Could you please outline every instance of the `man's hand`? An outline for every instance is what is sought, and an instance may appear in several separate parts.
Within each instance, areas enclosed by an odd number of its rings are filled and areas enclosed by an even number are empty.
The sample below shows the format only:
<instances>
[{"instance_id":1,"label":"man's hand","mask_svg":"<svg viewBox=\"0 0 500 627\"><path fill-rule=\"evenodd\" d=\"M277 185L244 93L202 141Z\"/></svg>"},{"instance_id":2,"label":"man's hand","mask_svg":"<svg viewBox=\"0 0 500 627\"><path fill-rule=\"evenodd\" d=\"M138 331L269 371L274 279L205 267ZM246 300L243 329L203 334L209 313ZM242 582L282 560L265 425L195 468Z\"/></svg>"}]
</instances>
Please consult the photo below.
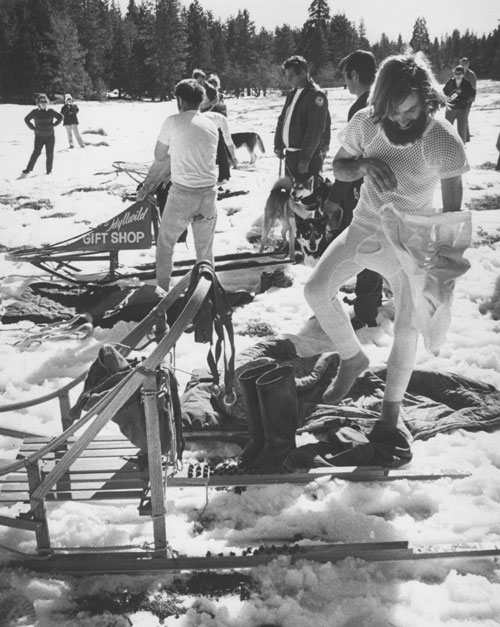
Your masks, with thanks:
<instances>
[{"instance_id":1,"label":"man's hand","mask_svg":"<svg viewBox=\"0 0 500 627\"><path fill-rule=\"evenodd\" d=\"M137 202L141 202L146 199L146 198L149 194L150 193L147 187L143 184L137 191L136 197L137 201Z\"/></svg>"},{"instance_id":2,"label":"man's hand","mask_svg":"<svg viewBox=\"0 0 500 627\"><path fill-rule=\"evenodd\" d=\"M285 153L284 149L275 149L274 152L275 156L280 159L282 159L285 157Z\"/></svg>"},{"instance_id":3,"label":"man's hand","mask_svg":"<svg viewBox=\"0 0 500 627\"><path fill-rule=\"evenodd\" d=\"M379 193L396 190L397 186L397 180L390 166L383 161L377 158L364 158L358 160L358 163L363 176L371 180Z\"/></svg>"},{"instance_id":4,"label":"man's hand","mask_svg":"<svg viewBox=\"0 0 500 627\"><path fill-rule=\"evenodd\" d=\"M324 203L322 209L327 218L328 229L332 232L337 231L341 223L343 216L343 210L341 206L337 203L327 199Z\"/></svg>"}]
</instances>

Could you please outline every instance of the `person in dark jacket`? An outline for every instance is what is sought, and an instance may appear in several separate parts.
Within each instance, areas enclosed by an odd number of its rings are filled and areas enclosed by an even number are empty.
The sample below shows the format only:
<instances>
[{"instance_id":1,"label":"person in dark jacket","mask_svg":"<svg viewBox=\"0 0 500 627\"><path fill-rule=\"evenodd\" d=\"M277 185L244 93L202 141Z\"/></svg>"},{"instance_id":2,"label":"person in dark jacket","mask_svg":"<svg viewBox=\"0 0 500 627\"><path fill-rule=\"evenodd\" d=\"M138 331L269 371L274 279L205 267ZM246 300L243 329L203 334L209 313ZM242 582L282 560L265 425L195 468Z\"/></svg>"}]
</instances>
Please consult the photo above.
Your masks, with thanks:
<instances>
[{"instance_id":1,"label":"person in dark jacket","mask_svg":"<svg viewBox=\"0 0 500 627\"><path fill-rule=\"evenodd\" d=\"M275 135L274 146L275 155L280 159L285 158L286 174L295 179L314 176L316 181L321 171L325 155L329 149L330 137L330 118L327 96L312 79L309 74L308 62L303 57L296 55L287 59L282 65L287 79L293 88L287 95L283 109L278 119Z\"/></svg>"},{"instance_id":2,"label":"person in dark jacket","mask_svg":"<svg viewBox=\"0 0 500 627\"><path fill-rule=\"evenodd\" d=\"M223 97L220 91L220 80L217 75L211 74L204 85L206 92L206 98L200 109L201 112L213 111L222 115L227 118L227 107ZM229 181L230 177L230 155L221 130L219 128L219 140L217 148L217 153L216 164L218 167L218 184L223 185ZM234 167L236 162L231 158Z\"/></svg>"},{"instance_id":3,"label":"person in dark jacket","mask_svg":"<svg viewBox=\"0 0 500 627\"><path fill-rule=\"evenodd\" d=\"M465 68L461 65L457 65L453 70L454 77L449 79L442 90L447 97L447 105L445 117L452 125L456 119L458 132L464 144L468 141L467 135L468 129L468 116L471 105L476 95L476 91L465 77Z\"/></svg>"},{"instance_id":4,"label":"person in dark jacket","mask_svg":"<svg viewBox=\"0 0 500 627\"><path fill-rule=\"evenodd\" d=\"M375 78L376 70L376 63L374 55L370 52L363 50L357 50L343 58L339 64L339 68L343 75L344 81L351 94L357 97L347 113L349 122L356 112L367 106L370 90ZM355 330L368 326L373 327L377 326L376 318L382 301L382 293L383 281L381 275L369 269L364 269L356 276L355 297L353 302L354 314L351 323ZM329 194L324 210L327 215L340 216L336 230L335 235L340 234L352 221L354 209L358 201L363 178L351 182L335 181Z\"/></svg>"},{"instance_id":5,"label":"person in dark jacket","mask_svg":"<svg viewBox=\"0 0 500 627\"><path fill-rule=\"evenodd\" d=\"M34 149L27 166L22 172L21 178L23 178L32 171L37 160L41 153L43 147L45 146L46 156L46 171L48 175L52 172L55 138L54 127L63 122L63 116L52 108L48 108L48 97L44 94L40 94L37 98L37 109L33 109L24 119L27 126L35 132L34 145Z\"/></svg>"},{"instance_id":6,"label":"person in dark jacket","mask_svg":"<svg viewBox=\"0 0 500 627\"><path fill-rule=\"evenodd\" d=\"M79 107L74 103L70 94L65 94L65 103L61 109L61 113L64 119L63 124L67 132L69 145L70 149L74 148L73 135L76 139L80 147L84 149L85 145L80 135L78 128L79 121L77 115L79 111Z\"/></svg>"}]
</instances>

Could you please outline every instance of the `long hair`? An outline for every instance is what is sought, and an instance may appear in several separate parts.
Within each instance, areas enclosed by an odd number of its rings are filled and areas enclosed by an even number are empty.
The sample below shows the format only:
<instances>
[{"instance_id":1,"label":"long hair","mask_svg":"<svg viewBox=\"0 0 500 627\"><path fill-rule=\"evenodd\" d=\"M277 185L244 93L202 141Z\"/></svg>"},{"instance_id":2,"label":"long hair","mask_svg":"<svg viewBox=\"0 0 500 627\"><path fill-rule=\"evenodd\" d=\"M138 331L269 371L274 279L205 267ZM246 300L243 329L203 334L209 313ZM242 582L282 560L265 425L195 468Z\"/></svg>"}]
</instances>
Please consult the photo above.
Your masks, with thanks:
<instances>
[{"instance_id":1,"label":"long hair","mask_svg":"<svg viewBox=\"0 0 500 627\"><path fill-rule=\"evenodd\" d=\"M407 97L414 93L418 95L425 112L430 115L434 114L440 107L445 105L446 101L427 60L421 52L414 55L397 55L386 58L380 66L370 93L369 102L373 117L378 123L393 113L398 105L402 103Z\"/></svg>"}]
</instances>

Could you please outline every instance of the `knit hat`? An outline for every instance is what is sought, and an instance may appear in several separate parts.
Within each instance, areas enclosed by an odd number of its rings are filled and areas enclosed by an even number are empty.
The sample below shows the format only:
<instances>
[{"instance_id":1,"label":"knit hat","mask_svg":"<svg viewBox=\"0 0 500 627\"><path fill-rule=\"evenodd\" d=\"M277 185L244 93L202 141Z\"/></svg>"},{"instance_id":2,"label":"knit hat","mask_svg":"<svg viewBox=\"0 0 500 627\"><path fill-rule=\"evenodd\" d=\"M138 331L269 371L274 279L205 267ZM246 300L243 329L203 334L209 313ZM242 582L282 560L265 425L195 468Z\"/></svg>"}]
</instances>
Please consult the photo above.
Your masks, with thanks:
<instances>
[{"instance_id":1,"label":"knit hat","mask_svg":"<svg viewBox=\"0 0 500 627\"><path fill-rule=\"evenodd\" d=\"M64 101L67 102L68 100L72 100L72 98L71 94L65 94Z\"/></svg>"}]
</instances>

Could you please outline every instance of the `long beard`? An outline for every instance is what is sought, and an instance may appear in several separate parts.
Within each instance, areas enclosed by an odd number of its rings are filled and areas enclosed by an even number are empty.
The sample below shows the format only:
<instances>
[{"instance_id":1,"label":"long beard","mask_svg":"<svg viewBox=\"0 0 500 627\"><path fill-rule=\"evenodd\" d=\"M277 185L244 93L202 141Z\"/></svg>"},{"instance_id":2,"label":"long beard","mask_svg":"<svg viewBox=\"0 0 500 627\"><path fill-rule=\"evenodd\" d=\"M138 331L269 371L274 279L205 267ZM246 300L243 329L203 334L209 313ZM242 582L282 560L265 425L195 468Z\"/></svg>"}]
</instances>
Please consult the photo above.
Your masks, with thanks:
<instances>
[{"instance_id":1,"label":"long beard","mask_svg":"<svg viewBox=\"0 0 500 627\"><path fill-rule=\"evenodd\" d=\"M409 128L405 129L401 129L398 124L386 118L382 121L382 126L387 137L393 144L402 145L414 143L418 139L421 137L428 123L428 118L426 113L422 112Z\"/></svg>"}]
</instances>

